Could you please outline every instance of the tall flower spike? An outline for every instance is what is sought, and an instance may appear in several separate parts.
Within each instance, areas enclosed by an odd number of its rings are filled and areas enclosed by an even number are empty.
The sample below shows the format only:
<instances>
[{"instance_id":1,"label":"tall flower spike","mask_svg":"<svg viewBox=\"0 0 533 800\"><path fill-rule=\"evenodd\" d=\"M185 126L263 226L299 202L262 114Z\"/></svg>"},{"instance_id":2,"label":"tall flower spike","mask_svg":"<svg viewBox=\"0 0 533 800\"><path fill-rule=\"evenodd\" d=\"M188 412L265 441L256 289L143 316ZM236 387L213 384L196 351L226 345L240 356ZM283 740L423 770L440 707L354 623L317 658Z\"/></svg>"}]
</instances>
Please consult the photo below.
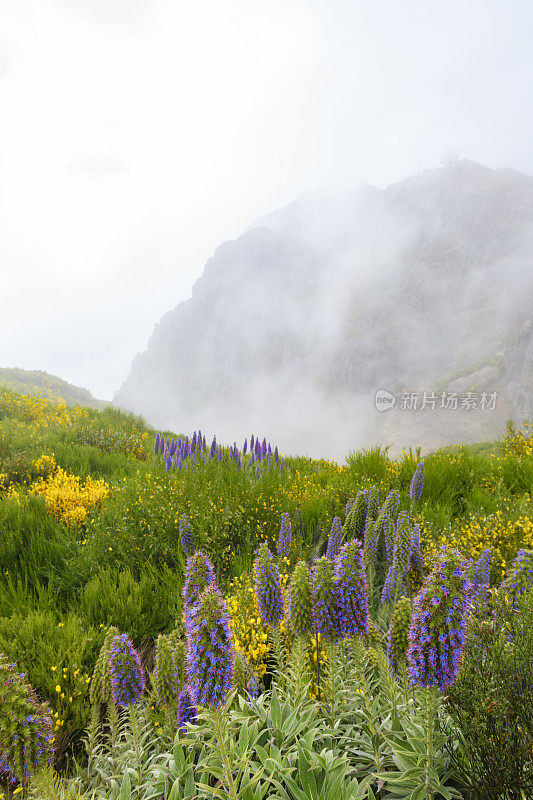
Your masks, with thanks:
<instances>
[{"instance_id":1,"label":"tall flower spike","mask_svg":"<svg viewBox=\"0 0 533 800\"><path fill-rule=\"evenodd\" d=\"M341 520L339 517L334 517L328 540L328 543L326 552L326 556L330 561L334 562L340 552L341 544L342 544L343 532Z\"/></svg>"},{"instance_id":2,"label":"tall flower spike","mask_svg":"<svg viewBox=\"0 0 533 800\"><path fill-rule=\"evenodd\" d=\"M305 636L311 634L313 629L312 622L312 598L309 568L304 561L299 561L295 568L289 586L289 605L287 618L287 622L289 631L292 636Z\"/></svg>"},{"instance_id":3,"label":"tall flower spike","mask_svg":"<svg viewBox=\"0 0 533 800\"><path fill-rule=\"evenodd\" d=\"M465 634L466 619L469 603L470 581L468 580L466 566L460 553L452 551L443 555L414 601L414 611L409 634L409 645L407 653L408 670L412 683L424 686L437 685L442 689L453 683L459 669Z\"/></svg>"},{"instance_id":4,"label":"tall flower spike","mask_svg":"<svg viewBox=\"0 0 533 800\"><path fill-rule=\"evenodd\" d=\"M216 576L214 568L208 557L201 551L197 551L187 559L185 574L185 580L183 591L184 608L185 612L194 604L198 602L200 596L205 589L211 585L217 585Z\"/></svg>"},{"instance_id":5,"label":"tall flower spike","mask_svg":"<svg viewBox=\"0 0 533 800\"><path fill-rule=\"evenodd\" d=\"M355 538L362 538L366 521L369 501L369 494L368 490L359 490L356 495L355 500L348 513L345 523L345 537L347 540Z\"/></svg>"},{"instance_id":6,"label":"tall flower spike","mask_svg":"<svg viewBox=\"0 0 533 800\"><path fill-rule=\"evenodd\" d=\"M175 702L178 696L183 669L184 659L183 643L179 632L175 630L168 635L160 634L157 639L154 663L153 683L157 699L160 706L167 706Z\"/></svg>"},{"instance_id":7,"label":"tall flower spike","mask_svg":"<svg viewBox=\"0 0 533 800\"><path fill-rule=\"evenodd\" d=\"M337 599L333 564L327 557L323 556L316 561L311 571L311 584L313 607L313 625L315 632L326 638L336 638L339 632L338 627Z\"/></svg>"},{"instance_id":8,"label":"tall flower spike","mask_svg":"<svg viewBox=\"0 0 533 800\"><path fill-rule=\"evenodd\" d=\"M230 629L228 610L219 590L213 586L209 586L201 595L198 604L192 607L186 619L187 657L187 671L190 696L192 705L197 706L217 707L223 705L233 685L234 677L234 652Z\"/></svg>"},{"instance_id":9,"label":"tall flower spike","mask_svg":"<svg viewBox=\"0 0 533 800\"><path fill-rule=\"evenodd\" d=\"M159 432L157 432L156 435L154 447L154 454L159 454L160 438Z\"/></svg>"},{"instance_id":10,"label":"tall flower spike","mask_svg":"<svg viewBox=\"0 0 533 800\"><path fill-rule=\"evenodd\" d=\"M112 694L109 670L109 662L112 643L114 639L119 633L118 629L114 626L110 626L106 634L97 660L94 668L90 685L89 696L91 703L99 702L104 703L108 703L112 698Z\"/></svg>"},{"instance_id":11,"label":"tall flower spike","mask_svg":"<svg viewBox=\"0 0 533 800\"><path fill-rule=\"evenodd\" d=\"M369 499L368 506L368 517L375 521L377 519L379 512L379 491L376 486L371 486Z\"/></svg>"},{"instance_id":12,"label":"tall flower spike","mask_svg":"<svg viewBox=\"0 0 533 800\"><path fill-rule=\"evenodd\" d=\"M187 729L187 723L195 723L197 718L197 709L193 706L188 688L186 687L180 691L178 698L177 711L178 731L181 733L186 733Z\"/></svg>"},{"instance_id":13,"label":"tall flower spike","mask_svg":"<svg viewBox=\"0 0 533 800\"><path fill-rule=\"evenodd\" d=\"M184 514L180 516L179 524L180 540L183 551L187 556L192 555L195 551L194 535L192 529L188 515Z\"/></svg>"},{"instance_id":14,"label":"tall flower spike","mask_svg":"<svg viewBox=\"0 0 533 800\"><path fill-rule=\"evenodd\" d=\"M394 544L392 563L388 571L383 588L381 599L383 603L393 604L404 590L404 581L409 569L411 554L412 536L409 516L404 512L400 512L397 523Z\"/></svg>"},{"instance_id":15,"label":"tall flower spike","mask_svg":"<svg viewBox=\"0 0 533 800\"><path fill-rule=\"evenodd\" d=\"M419 462L415 470L410 486L410 498L412 502L418 502L421 497L424 484L424 467L423 462Z\"/></svg>"},{"instance_id":16,"label":"tall flower spike","mask_svg":"<svg viewBox=\"0 0 533 800\"><path fill-rule=\"evenodd\" d=\"M368 516L366 522L364 534L363 560L366 567L374 566L376 562L379 540L379 532L376 526L375 520Z\"/></svg>"},{"instance_id":17,"label":"tall flower spike","mask_svg":"<svg viewBox=\"0 0 533 800\"><path fill-rule=\"evenodd\" d=\"M46 704L39 702L31 686L26 683L24 674L19 672L16 663L11 663L0 652L0 776L3 772L9 783L26 782L34 772L43 767L53 763L53 738L51 711Z\"/></svg>"},{"instance_id":18,"label":"tall flower spike","mask_svg":"<svg viewBox=\"0 0 533 800\"><path fill-rule=\"evenodd\" d=\"M335 580L340 633L344 637L367 633L369 624L367 583L363 562L363 552L357 540L353 540L343 545L335 564Z\"/></svg>"},{"instance_id":19,"label":"tall flower spike","mask_svg":"<svg viewBox=\"0 0 533 800\"><path fill-rule=\"evenodd\" d=\"M533 584L533 550L520 549L511 564L507 572L501 587L506 594L512 596L518 595L532 588Z\"/></svg>"},{"instance_id":20,"label":"tall flower spike","mask_svg":"<svg viewBox=\"0 0 533 800\"><path fill-rule=\"evenodd\" d=\"M254 563L254 571L255 587L261 619L265 625L275 626L279 625L284 615L284 610L280 576L277 564L267 545L263 543L258 549Z\"/></svg>"},{"instance_id":21,"label":"tall flower spike","mask_svg":"<svg viewBox=\"0 0 533 800\"><path fill-rule=\"evenodd\" d=\"M283 558L289 558L291 546L291 521L289 512L283 512L281 519L281 524L279 534L277 551L279 556Z\"/></svg>"},{"instance_id":22,"label":"tall flower spike","mask_svg":"<svg viewBox=\"0 0 533 800\"><path fill-rule=\"evenodd\" d=\"M112 642L109 661L109 671L113 700L118 707L126 707L136 702L144 693L145 683L143 669L138 654L129 638L125 633L115 637Z\"/></svg>"},{"instance_id":23,"label":"tall flower spike","mask_svg":"<svg viewBox=\"0 0 533 800\"><path fill-rule=\"evenodd\" d=\"M389 661L393 670L398 673L402 662L406 662L407 651L409 643L409 633L412 617L412 602L410 598L402 595L395 604L388 636L387 653Z\"/></svg>"}]
</instances>

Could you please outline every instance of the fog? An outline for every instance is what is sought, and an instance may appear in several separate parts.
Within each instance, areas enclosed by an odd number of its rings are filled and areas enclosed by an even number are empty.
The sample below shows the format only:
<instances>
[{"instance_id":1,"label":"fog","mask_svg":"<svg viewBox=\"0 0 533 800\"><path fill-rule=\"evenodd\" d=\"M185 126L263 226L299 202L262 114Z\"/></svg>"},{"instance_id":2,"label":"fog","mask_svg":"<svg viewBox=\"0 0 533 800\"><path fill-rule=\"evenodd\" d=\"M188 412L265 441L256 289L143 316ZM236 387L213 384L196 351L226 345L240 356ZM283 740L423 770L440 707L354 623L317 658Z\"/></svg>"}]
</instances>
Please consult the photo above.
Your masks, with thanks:
<instances>
[{"instance_id":1,"label":"fog","mask_svg":"<svg viewBox=\"0 0 533 800\"><path fill-rule=\"evenodd\" d=\"M314 221L306 210L304 229L291 231L291 242L304 240L319 262L334 249L334 269L315 270L316 318L293 303L284 316L327 362L358 296L380 275L385 295L394 281L397 256L429 232L418 224L403 225L402 213L371 219L372 191L365 195L365 225L353 231L345 220L361 185L383 187L456 158L453 153L494 168L511 167L533 175L533 111L529 99L533 67L531 41L533 10L529 2L383 2L274 0L269 4L237 0L126 2L117 0L0 0L0 259L2 298L0 365L45 370L90 389L98 398L111 399L128 375L135 354L144 351L157 321L188 296L216 247L265 221L275 231L273 212L300 197L320 197ZM309 424L292 441L334 436L329 421L321 434L313 423L325 417L351 421L350 439L362 442L367 396L331 399L327 385L310 386L307 376L314 363L306 356L306 377L300 383L291 367L288 381L296 402L285 408L284 429L296 430L305 403ZM386 343L377 337L374 345L384 372L365 375L369 398L382 374L401 387L429 363L421 351L435 344L426 340L411 356L412 373L403 377L386 360ZM529 273L511 277L497 294L495 330L500 334L528 293L513 290L520 279L529 291ZM281 421L277 412L252 404L251 397L269 395L260 382L249 387L247 408L256 409L254 429L274 427ZM420 338L416 323L401 319L393 335L405 337L405 349ZM261 284L253 274L244 296L257 296L254 320L261 311ZM456 349L454 369L472 356L466 343ZM197 345L207 358L214 341L208 336ZM243 314L237 328L250 336L249 318ZM437 278L432 283L433 299L440 305ZM231 438L233 412L223 418ZM530 237L523 233L523 250L530 253ZM336 381L342 366L335 362L331 380ZM495 253L495 264L505 262L505 253ZM488 331L487 354L496 342ZM473 354L480 353L479 330Z\"/></svg>"}]
</instances>

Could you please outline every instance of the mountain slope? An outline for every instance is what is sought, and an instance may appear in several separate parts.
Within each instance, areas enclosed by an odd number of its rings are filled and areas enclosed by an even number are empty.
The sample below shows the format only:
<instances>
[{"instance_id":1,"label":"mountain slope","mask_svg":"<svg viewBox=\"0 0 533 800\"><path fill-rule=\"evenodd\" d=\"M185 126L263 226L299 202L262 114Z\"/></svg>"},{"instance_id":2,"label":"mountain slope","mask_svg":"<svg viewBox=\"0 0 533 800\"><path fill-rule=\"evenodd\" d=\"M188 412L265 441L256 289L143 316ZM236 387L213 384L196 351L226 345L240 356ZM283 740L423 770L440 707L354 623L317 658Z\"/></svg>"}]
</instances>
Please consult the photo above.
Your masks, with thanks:
<instances>
[{"instance_id":1,"label":"mountain slope","mask_svg":"<svg viewBox=\"0 0 533 800\"><path fill-rule=\"evenodd\" d=\"M0 368L0 385L7 386L21 393L37 396L71 405L87 406L99 409L103 409L108 403L96 399L87 389L73 385L58 377L41 370L25 370L17 368Z\"/></svg>"},{"instance_id":2,"label":"mountain slope","mask_svg":"<svg viewBox=\"0 0 533 800\"><path fill-rule=\"evenodd\" d=\"M287 450L341 457L352 447L382 440L400 449L408 439L430 449L458 441L472 441L498 436L507 417L531 415L533 356L530 312L533 296L533 179L511 170L495 170L462 160L451 167L426 172L380 190L366 185L341 195L310 193L252 226L237 240L220 245L193 289L192 297L168 313L156 326L146 351L135 358L130 375L115 397L116 403L145 415L152 423L182 429L199 425L232 440L257 429L275 438ZM399 407L401 389L432 393L476 391L498 394L495 409L442 409L410 411ZM374 394L380 388L397 394L396 406L385 414L375 411Z\"/></svg>"}]
</instances>

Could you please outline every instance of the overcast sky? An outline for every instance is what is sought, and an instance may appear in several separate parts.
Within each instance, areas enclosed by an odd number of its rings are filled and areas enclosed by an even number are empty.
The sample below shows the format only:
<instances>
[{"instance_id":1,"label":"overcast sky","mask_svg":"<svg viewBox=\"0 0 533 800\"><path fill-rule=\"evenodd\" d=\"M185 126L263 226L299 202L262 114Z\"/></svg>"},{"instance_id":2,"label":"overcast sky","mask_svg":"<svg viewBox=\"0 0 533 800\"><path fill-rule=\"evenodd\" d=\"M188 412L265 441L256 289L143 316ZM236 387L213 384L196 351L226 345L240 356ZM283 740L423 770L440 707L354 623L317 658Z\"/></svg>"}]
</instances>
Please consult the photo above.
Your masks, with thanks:
<instances>
[{"instance_id":1,"label":"overcast sky","mask_svg":"<svg viewBox=\"0 0 533 800\"><path fill-rule=\"evenodd\" d=\"M355 185L361 180L381 186L439 163L443 152L456 147L462 156L496 167L509 166L533 175L533 5L530 0L260 0L0 0L0 255L1 297L0 366L46 369L109 400L129 372L132 356L145 348L155 322L188 295L206 260L221 241L238 236L255 217L286 203L306 189Z\"/></svg>"}]
</instances>

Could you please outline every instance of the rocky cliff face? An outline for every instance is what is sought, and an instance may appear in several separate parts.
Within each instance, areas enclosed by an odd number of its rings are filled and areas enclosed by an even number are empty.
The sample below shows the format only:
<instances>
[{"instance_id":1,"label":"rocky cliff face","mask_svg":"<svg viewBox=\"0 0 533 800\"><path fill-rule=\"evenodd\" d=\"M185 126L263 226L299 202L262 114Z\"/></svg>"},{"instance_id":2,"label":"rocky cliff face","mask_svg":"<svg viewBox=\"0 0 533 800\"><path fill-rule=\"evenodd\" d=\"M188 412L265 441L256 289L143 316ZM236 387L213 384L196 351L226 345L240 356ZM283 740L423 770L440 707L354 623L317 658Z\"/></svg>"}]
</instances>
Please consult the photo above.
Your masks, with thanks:
<instances>
[{"instance_id":1,"label":"rocky cliff face","mask_svg":"<svg viewBox=\"0 0 533 800\"><path fill-rule=\"evenodd\" d=\"M494 170L462 160L451 167L426 172L380 190L365 185L345 195L309 194L251 226L239 239L220 245L193 289L192 297L169 312L156 326L146 351L135 358L130 376L117 393L115 403L145 415L153 424L179 430L201 427L231 441L257 430L278 441L285 451L342 457L353 447L382 441L400 449L407 444L420 444L426 449L458 441L473 441L500 435L507 417L521 418L532 414L533 354L531 315L533 296L533 179L511 170ZM396 405L384 414L375 410L375 392L382 388L395 395ZM417 409L404 408L409 393L419 395ZM494 409L480 402L483 394L497 395ZM458 407L440 408L452 392L456 394ZM421 410L424 392L439 399ZM476 402L461 408L467 391Z\"/></svg>"}]
</instances>

